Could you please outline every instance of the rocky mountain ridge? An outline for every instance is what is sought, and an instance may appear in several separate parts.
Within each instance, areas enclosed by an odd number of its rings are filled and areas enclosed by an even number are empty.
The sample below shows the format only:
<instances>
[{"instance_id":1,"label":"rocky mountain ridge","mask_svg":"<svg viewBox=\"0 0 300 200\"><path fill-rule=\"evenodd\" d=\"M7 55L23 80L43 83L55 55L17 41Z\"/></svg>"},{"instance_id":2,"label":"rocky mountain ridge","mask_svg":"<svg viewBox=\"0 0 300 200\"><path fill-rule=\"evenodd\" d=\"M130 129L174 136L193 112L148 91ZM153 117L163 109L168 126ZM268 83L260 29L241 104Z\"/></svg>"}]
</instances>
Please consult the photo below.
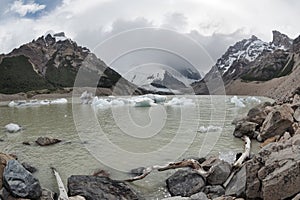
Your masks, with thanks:
<instances>
[{"instance_id":1,"label":"rocky mountain ridge","mask_svg":"<svg viewBox=\"0 0 300 200\"><path fill-rule=\"evenodd\" d=\"M296 38L294 41L284 34L277 31L273 31L273 40L268 43L261 40L254 36L248 39L244 39L229 47L228 49L201 81L193 84L196 94L213 94L214 90L209 92L206 85L210 82L218 82L219 86L217 87L225 87L226 93L233 94L260 95L259 91L256 93L252 91L245 91L245 87L237 88L238 83L242 82L249 85L251 83L261 84L278 78L285 77L286 80L296 69L299 52L299 46ZM266 95L270 97L274 97L275 93Z\"/></svg>"},{"instance_id":2,"label":"rocky mountain ridge","mask_svg":"<svg viewBox=\"0 0 300 200\"><path fill-rule=\"evenodd\" d=\"M39 38L21 46L10 53L5 55L4 54L0 55L0 71L1 69L0 93L4 93L9 94L34 90L44 89L55 90L59 88L72 87L74 86L75 80L78 87L93 87L102 88L109 89L110 93L123 94L123 95L135 93L139 94L144 93L133 84L124 79L122 76L107 66L103 61L99 59L88 49L77 45L77 43L66 37L64 33L48 33ZM78 78L78 72L80 72L80 76Z\"/></svg>"}]
</instances>

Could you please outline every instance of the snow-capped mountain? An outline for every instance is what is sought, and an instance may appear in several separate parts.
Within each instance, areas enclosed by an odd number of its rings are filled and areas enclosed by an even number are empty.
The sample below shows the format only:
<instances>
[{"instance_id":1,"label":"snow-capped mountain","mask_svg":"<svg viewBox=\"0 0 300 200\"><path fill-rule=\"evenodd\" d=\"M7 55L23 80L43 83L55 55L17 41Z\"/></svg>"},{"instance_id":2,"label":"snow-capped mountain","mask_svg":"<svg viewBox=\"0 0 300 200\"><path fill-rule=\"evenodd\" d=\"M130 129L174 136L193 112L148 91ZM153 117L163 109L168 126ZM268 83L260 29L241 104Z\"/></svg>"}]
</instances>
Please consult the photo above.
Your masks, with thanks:
<instances>
[{"instance_id":1,"label":"snow-capped mountain","mask_svg":"<svg viewBox=\"0 0 300 200\"><path fill-rule=\"evenodd\" d=\"M173 69L165 68L161 66L157 66L153 63L151 66L141 67L142 68L137 68L128 72L124 76L125 78L134 84L140 87L151 90L160 91L170 90L174 92L175 90L180 91L190 87L190 84L200 79L200 77L191 75L193 74L187 70L189 70L188 68L183 76L183 72L179 72ZM190 76L191 78L187 77Z\"/></svg>"},{"instance_id":2,"label":"snow-capped mountain","mask_svg":"<svg viewBox=\"0 0 300 200\"><path fill-rule=\"evenodd\" d=\"M225 53L218 59L216 63L212 68L205 76L202 80L192 85L198 94L208 94L206 83L218 82L221 86L223 83L226 87L234 81L240 79L243 81L267 81L277 77L285 76L292 70L288 67L294 63L292 52L293 46L293 40L284 34L277 31L273 31L273 40L270 42L265 42L255 36L240 41L229 47Z\"/></svg>"}]
</instances>

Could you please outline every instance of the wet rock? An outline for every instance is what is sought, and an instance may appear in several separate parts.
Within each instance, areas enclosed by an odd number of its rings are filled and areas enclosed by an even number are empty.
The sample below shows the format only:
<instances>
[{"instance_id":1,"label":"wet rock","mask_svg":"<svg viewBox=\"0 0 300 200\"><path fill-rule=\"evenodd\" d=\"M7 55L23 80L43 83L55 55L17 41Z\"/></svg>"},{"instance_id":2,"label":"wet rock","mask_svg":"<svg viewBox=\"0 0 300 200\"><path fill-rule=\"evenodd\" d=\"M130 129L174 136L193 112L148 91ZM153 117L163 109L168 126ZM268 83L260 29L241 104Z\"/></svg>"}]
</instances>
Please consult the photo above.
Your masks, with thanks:
<instances>
[{"instance_id":1,"label":"wet rock","mask_svg":"<svg viewBox=\"0 0 300 200\"><path fill-rule=\"evenodd\" d=\"M133 169L130 171L130 174L134 175L132 176L137 176L142 175L145 169L145 167L141 167Z\"/></svg>"},{"instance_id":2,"label":"wet rock","mask_svg":"<svg viewBox=\"0 0 300 200\"><path fill-rule=\"evenodd\" d=\"M220 185L217 185L213 186L206 186L202 189L202 193L203 191L207 196L208 198L213 199L221 196L225 194L225 189Z\"/></svg>"},{"instance_id":3,"label":"wet rock","mask_svg":"<svg viewBox=\"0 0 300 200\"><path fill-rule=\"evenodd\" d=\"M24 145L30 146L31 144L29 143L31 142L25 141L21 143Z\"/></svg>"},{"instance_id":4,"label":"wet rock","mask_svg":"<svg viewBox=\"0 0 300 200\"><path fill-rule=\"evenodd\" d=\"M9 160L6 167L5 167L3 175L3 183L5 188L15 197L25 198L32 199L38 199L41 195L42 190L39 182L36 178L21 165L18 161L14 160Z\"/></svg>"},{"instance_id":5,"label":"wet rock","mask_svg":"<svg viewBox=\"0 0 300 200\"><path fill-rule=\"evenodd\" d=\"M231 165L229 163L219 160L221 161L216 162L211 168L212 173L207 177L207 182L212 185L220 185L224 183L227 179L231 172Z\"/></svg>"},{"instance_id":6,"label":"wet rock","mask_svg":"<svg viewBox=\"0 0 300 200\"><path fill-rule=\"evenodd\" d=\"M244 165L233 177L226 188L225 193L226 196L232 196L241 197L245 195L246 187L246 168Z\"/></svg>"},{"instance_id":7,"label":"wet rock","mask_svg":"<svg viewBox=\"0 0 300 200\"><path fill-rule=\"evenodd\" d=\"M258 125L257 123L251 122L246 121L246 122L237 123L237 124L234 131L233 135L240 138L244 136L245 135L251 137L249 138L254 138L256 132L256 128Z\"/></svg>"},{"instance_id":8,"label":"wet rock","mask_svg":"<svg viewBox=\"0 0 300 200\"><path fill-rule=\"evenodd\" d=\"M25 162L23 162L22 165L25 169L31 173L34 173L38 170L36 168Z\"/></svg>"},{"instance_id":9,"label":"wet rock","mask_svg":"<svg viewBox=\"0 0 300 200\"><path fill-rule=\"evenodd\" d=\"M191 196L190 197L191 200L209 200L205 193L201 192L194 194Z\"/></svg>"},{"instance_id":10,"label":"wet rock","mask_svg":"<svg viewBox=\"0 0 300 200\"><path fill-rule=\"evenodd\" d=\"M298 107L295 111L293 116L296 121L300 122L300 107Z\"/></svg>"},{"instance_id":11,"label":"wet rock","mask_svg":"<svg viewBox=\"0 0 300 200\"><path fill-rule=\"evenodd\" d=\"M41 146L46 146L55 144L61 142L61 140L59 139L48 137L39 137L36 141L37 144Z\"/></svg>"},{"instance_id":12,"label":"wet rock","mask_svg":"<svg viewBox=\"0 0 300 200\"><path fill-rule=\"evenodd\" d=\"M247 121L253 122L257 124L262 125L262 124L266 118L268 114L268 110L265 108L271 106L271 103L269 102L264 102L250 109L247 115Z\"/></svg>"},{"instance_id":13,"label":"wet rock","mask_svg":"<svg viewBox=\"0 0 300 200\"><path fill-rule=\"evenodd\" d=\"M268 138L272 137L276 135L283 135L286 130L292 129L293 119L293 111L291 107L285 104L283 105L278 107L273 111L269 113L263 124L261 128L261 132L260 137L264 140Z\"/></svg>"},{"instance_id":14,"label":"wet rock","mask_svg":"<svg viewBox=\"0 0 300 200\"><path fill-rule=\"evenodd\" d=\"M187 170L179 170L176 172L166 180L168 190L172 196L180 196L187 197L192 195L201 191L201 190L205 185L205 178L195 171L190 169L185 169Z\"/></svg>"},{"instance_id":15,"label":"wet rock","mask_svg":"<svg viewBox=\"0 0 300 200\"><path fill-rule=\"evenodd\" d=\"M135 200L139 199L137 195L125 182L113 180L107 177L91 176L77 175L73 175L68 178L68 184L67 182L68 192L68 196L74 196L78 195L82 196L87 200L93 200L114 199Z\"/></svg>"},{"instance_id":16,"label":"wet rock","mask_svg":"<svg viewBox=\"0 0 300 200\"><path fill-rule=\"evenodd\" d=\"M0 153L0 188L2 188L3 184L3 173L8 161L10 160L14 160L15 158L10 155L2 153Z\"/></svg>"},{"instance_id":17,"label":"wet rock","mask_svg":"<svg viewBox=\"0 0 300 200\"><path fill-rule=\"evenodd\" d=\"M38 200L53 200L57 199L57 194L52 191L51 191L47 189L42 189L42 193L40 199Z\"/></svg>"}]
</instances>

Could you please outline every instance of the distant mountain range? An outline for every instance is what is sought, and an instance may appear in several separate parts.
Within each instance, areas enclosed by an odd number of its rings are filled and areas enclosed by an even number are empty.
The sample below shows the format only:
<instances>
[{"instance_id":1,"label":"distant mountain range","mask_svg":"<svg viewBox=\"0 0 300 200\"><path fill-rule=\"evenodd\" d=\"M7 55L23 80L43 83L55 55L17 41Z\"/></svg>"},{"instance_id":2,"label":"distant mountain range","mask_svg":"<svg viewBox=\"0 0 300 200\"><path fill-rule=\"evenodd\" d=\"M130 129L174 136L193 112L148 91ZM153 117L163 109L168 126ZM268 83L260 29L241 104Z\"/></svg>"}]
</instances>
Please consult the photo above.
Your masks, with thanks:
<instances>
[{"instance_id":1,"label":"distant mountain range","mask_svg":"<svg viewBox=\"0 0 300 200\"><path fill-rule=\"evenodd\" d=\"M98 87L107 95L114 93L120 95L137 94L141 94L145 92L144 90L139 88L125 79L119 74L109 67L86 48L79 46L73 41L67 38L64 33L48 33L26 44L25 44L9 53L0 55L0 93L9 94L39 90L43 90L54 91L61 88L73 87L79 70L81 75L77 80L77 86L82 87Z\"/></svg>"},{"instance_id":2,"label":"distant mountain range","mask_svg":"<svg viewBox=\"0 0 300 200\"><path fill-rule=\"evenodd\" d=\"M273 40L269 43L261 40L255 36L250 37L252 38L242 40L229 47L228 49L205 76L202 80L194 83L192 85L196 94L220 94L224 85L227 94L254 95L270 96L268 97L278 98L300 86L299 76L300 46L300 36L294 40L289 38L288 36L277 31L273 31ZM214 85L209 88L208 85Z\"/></svg>"}]
</instances>

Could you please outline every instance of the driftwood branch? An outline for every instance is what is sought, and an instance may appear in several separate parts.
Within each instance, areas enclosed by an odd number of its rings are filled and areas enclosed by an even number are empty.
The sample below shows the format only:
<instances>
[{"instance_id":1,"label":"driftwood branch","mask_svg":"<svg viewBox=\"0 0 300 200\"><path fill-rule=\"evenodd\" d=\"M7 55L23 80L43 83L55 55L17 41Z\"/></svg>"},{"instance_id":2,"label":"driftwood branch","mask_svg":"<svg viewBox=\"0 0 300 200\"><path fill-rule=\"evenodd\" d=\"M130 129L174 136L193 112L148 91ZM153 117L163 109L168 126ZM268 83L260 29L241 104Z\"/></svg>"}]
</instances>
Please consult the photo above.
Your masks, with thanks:
<instances>
[{"instance_id":1,"label":"driftwood branch","mask_svg":"<svg viewBox=\"0 0 300 200\"><path fill-rule=\"evenodd\" d=\"M52 170L56 179L58 185L59 191L59 195L58 200L69 200L67 193L61 178L59 174L54 167L51 167Z\"/></svg>"},{"instance_id":2,"label":"driftwood branch","mask_svg":"<svg viewBox=\"0 0 300 200\"><path fill-rule=\"evenodd\" d=\"M132 182L138 180L140 180L144 178L148 175L154 170L161 171L163 171L171 169L175 169L180 168L189 167L193 169L203 176L207 177L210 172L205 171L201 166L199 162L193 159L188 159L178 162L172 162L167 164L163 166L155 165L156 166L146 167L148 168L144 169L143 174L134 177L126 180L124 181Z\"/></svg>"},{"instance_id":3,"label":"driftwood branch","mask_svg":"<svg viewBox=\"0 0 300 200\"><path fill-rule=\"evenodd\" d=\"M232 179L233 177L239 170L243 165L244 161L250 156L251 146L251 141L249 137L248 136L244 136L242 139L244 140L245 144L244 151L242 155L239 158L233 165L233 169L231 173L223 185L226 188Z\"/></svg>"}]
</instances>

